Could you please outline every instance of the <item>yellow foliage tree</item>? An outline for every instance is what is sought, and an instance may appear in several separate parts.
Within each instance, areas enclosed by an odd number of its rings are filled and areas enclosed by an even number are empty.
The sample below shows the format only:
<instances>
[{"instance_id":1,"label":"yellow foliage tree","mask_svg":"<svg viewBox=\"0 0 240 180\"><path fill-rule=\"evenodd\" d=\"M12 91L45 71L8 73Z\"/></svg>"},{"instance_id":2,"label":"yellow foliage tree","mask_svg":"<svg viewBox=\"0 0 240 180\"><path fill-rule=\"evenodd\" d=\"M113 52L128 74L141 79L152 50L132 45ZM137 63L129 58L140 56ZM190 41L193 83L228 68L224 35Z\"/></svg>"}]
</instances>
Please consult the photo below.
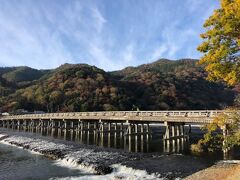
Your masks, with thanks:
<instances>
[{"instance_id":1,"label":"yellow foliage tree","mask_svg":"<svg viewBox=\"0 0 240 180\"><path fill-rule=\"evenodd\" d=\"M227 109L224 113L220 114L216 117L214 118L213 122L203 127L204 130L206 130L206 133L204 134L204 138L202 139L198 142L198 146L206 146L209 151L214 151L212 150L221 148L225 149L232 148L232 147L240 145L240 133L239 129L240 123L240 113L238 110L234 109ZM220 132L219 131L220 129L224 129L224 125L227 129L227 133L225 136Z\"/></svg>"},{"instance_id":2,"label":"yellow foliage tree","mask_svg":"<svg viewBox=\"0 0 240 180\"><path fill-rule=\"evenodd\" d=\"M209 17L205 22L204 26L207 30L200 36L205 40L198 48L199 51L204 53L203 57L200 59L200 63L206 65L205 68L208 73L208 79L214 81L218 80L222 80L226 81L230 85L234 85L240 82L240 0L221 0L221 7L215 10L212 16Z\"/></svg>"}]
</instances>

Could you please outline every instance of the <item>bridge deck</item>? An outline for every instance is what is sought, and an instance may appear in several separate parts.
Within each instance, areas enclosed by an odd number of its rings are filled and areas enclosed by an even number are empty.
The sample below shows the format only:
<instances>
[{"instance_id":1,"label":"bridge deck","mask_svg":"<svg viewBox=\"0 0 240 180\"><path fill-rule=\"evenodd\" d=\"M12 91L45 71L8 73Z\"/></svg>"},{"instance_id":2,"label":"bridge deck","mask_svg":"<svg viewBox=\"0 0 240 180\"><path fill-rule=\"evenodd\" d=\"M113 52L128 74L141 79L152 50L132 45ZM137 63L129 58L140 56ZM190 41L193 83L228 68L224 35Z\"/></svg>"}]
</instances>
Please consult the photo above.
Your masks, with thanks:
<instances>
[{"instance_id":1,"label":"bridge deck","mask_svg":"<svg viewBox=\"0 0 240 180\"><path fill-rule=\"evenodd\" d=\"M0 120L17 120L21 119L28 120L39 120L37 119L46 120L64 120L96 120L127 121L131 121L154 122L173 122L196 123L211 123L216 116L222 113L226 113L227 112L216 110L209 110L207 111L113 111L91 112L80 112L58 113L33 114L18 115L10 116L1 116Z\"/></svg>"}]
</instances>

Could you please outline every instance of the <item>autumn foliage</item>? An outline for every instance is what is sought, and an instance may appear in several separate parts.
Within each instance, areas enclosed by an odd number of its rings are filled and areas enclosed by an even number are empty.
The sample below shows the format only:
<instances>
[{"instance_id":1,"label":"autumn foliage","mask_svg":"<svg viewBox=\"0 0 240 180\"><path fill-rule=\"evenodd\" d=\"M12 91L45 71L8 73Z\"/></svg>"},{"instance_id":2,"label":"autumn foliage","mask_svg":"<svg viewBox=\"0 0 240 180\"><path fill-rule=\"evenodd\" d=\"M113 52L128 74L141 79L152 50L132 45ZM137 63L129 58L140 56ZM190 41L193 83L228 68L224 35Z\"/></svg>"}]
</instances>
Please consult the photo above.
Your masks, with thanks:
<instances>
[{"instance_id":1,"label":"autumn foliage","mask_svg":"<svg viewBox=\"0 0 240 180\"><path fill-rule=\"evenodd\" d=\"M220 83L209 82L205 80L206 74L201 66L197 64L197 60L186 59L175 61L162 59L153 63L143 65L136 67L129 67L119 71L111 72L106 72L96 67L83 64L65 64L56 69L43 71L39 74L38 70L27 68L19 74L18 68L12 69L0 68L0 91L2 95L0 98L0 106L3 111L12 111L23 108L30 111L41 110L48 112L85 111L125 110L160 110L203 109L214 109L223 108L233 103L234 92ZM14 80L15 77L23 77L18 81ZM16 76L16 70L18 75Z\"/></svg>"},{"instance_id":2,"label":"autumn foliage","mask_svg":"<svg viewBox=\"0 0 240 180\"><path fill-rule=\"evenodd\" d=\"M205 33L201 34L201 38L205 40L197 49L205 54L200 60L200 63L206 65L205 69L208 73L208 80L222 80L226 81L230 85L237 85L240 81L240 0L221 0L221 7L215 10L212 16L207 19L204 25L206 29Z\"/></svg>"}]
</instances>

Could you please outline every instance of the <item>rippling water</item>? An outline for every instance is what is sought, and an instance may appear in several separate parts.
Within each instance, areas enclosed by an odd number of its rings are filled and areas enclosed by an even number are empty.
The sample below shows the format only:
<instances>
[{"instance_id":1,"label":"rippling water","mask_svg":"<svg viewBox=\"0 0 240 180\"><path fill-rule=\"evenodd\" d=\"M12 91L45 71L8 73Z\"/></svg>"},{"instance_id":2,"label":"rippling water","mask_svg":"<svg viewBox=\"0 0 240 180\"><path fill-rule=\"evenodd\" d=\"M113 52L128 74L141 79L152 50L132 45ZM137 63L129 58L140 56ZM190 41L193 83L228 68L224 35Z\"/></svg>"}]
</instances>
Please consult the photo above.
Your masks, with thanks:
<instances>
[{"instance_id":1,"label":"rippling water","mask_svg":"<svg viewBox=\"0 0 240 180\"><path fill-rule=\"evenodd\" d=\"M32 139L36 139L41 138L50 143L55 140L61 142L61 143L56 146L59 150L59 146L64 142L71 142L70 146L74 145L73 147L74 153L70 154L70 156L76 155L74 159L80 158L84 162L90 162L109 161L104 159L105 158L115 161L114 159L125 158L120 154L115 157L115 152L111 154L111 150L107 150L104 148L109 147L123 149L126 151L157 153L158 158L148 158L140 160L143 167L139 166L138 161L132 161L129 163L125 163L136 169L142 169L141 173L146 174L145 168L154 169L154 171L164 173L173 172L176 168L181 167L181 170L177 170L178 172L182 172L186 174L190 173L189 167L194 172L210 165L217 160L222 158L222 154L218 153L207 155L201 155L202 157L196 159L193 155L189 153L189 144L184 143L183 146L175 147L180 150L175 151L175 154L186 154L187 156L174 156L169 155L160 157L164 153L162 141L163 129L158 127L152 127L153 136L150 138L148 143L141 140L141 136L137 137L132 136L132 144L124 143L124 139L121 140L120 137L114 134L105 134L102 143L94 138L94 133L86 131L82 136L71 131L65 132L60 130L48 131L46 128L39 132L27 132L10 129L6 129L0 128L1 133L14 134L13 140L17 141L19 135L19 140L24 140L21 136L27 135L28 139L28 144L33 144L34 142ZM101 178L104 179L112 179L112 175L104 176L97 176L80 168L71 168L67 166L63 166L57 161L48 159L42 155L34 153L34 154L26 150L5 144L0 143L0 179L58 179L65 178L78 179L82 177L84 179L91 177L95 179ZM193 132L194 132L190 138L190 143L200 138L203 134L197 128L193 128ZM84 147L90 147L85 144L102 146L100 147L105 147L99 152L92 148L84 150ZM35 141L36 145L41 145L45 149L50 147L41 141L42 143ZM117 174L115 173L114 177L119 176L126 172L126 169L122 169ZM239 151L234 153L233 158L240 158ZM129 177L130 173L125 174L125 177ZM204 160L204 162L199 162L200 158ZM152 167L148 168L151 163ZM144 145L142 148L142 141ZM136 172L134 176L136 178ZM194 166L191 165L192 162Z\"/></svg>"},{"instance_id":2,"label":"rippling water","mask_svg":"<svg viewBox=\"0 0 240 180\"><path fill-rule=\"evenodd\" d=\"M26 150L5 144L0 144L0 179L16 180L27 179L41 179L58 178L69 177L69 176L73 177L77 177L87 175L91 175L77 169L73 169L66 167L61 166L57 164L57 161L48 159L42 155L36 153L33 154Z\"/></svg>"}]
</instances>

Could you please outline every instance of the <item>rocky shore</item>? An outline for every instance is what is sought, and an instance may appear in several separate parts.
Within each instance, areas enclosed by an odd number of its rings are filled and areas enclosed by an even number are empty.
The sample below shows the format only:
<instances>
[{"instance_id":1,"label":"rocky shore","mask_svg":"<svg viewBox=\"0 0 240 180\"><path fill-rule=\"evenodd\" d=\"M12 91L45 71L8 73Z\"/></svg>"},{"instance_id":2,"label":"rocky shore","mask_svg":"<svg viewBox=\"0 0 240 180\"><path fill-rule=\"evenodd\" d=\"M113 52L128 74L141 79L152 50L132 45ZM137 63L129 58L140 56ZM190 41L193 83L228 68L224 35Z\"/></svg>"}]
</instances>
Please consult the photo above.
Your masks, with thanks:
<instances>
[{"instance_id":1,"label":"rocky shore","mask_svg":"<svg viewBox=\"0 0 240 180\"><path fill-rule=\"evenodd\" d=\"M205 169L191 175L183 179L188 180L227 180L240 180L240 162L237 162L233 161L231 162L227 162L217 163L217 164Z\"/></svg>"}]
</instances>

